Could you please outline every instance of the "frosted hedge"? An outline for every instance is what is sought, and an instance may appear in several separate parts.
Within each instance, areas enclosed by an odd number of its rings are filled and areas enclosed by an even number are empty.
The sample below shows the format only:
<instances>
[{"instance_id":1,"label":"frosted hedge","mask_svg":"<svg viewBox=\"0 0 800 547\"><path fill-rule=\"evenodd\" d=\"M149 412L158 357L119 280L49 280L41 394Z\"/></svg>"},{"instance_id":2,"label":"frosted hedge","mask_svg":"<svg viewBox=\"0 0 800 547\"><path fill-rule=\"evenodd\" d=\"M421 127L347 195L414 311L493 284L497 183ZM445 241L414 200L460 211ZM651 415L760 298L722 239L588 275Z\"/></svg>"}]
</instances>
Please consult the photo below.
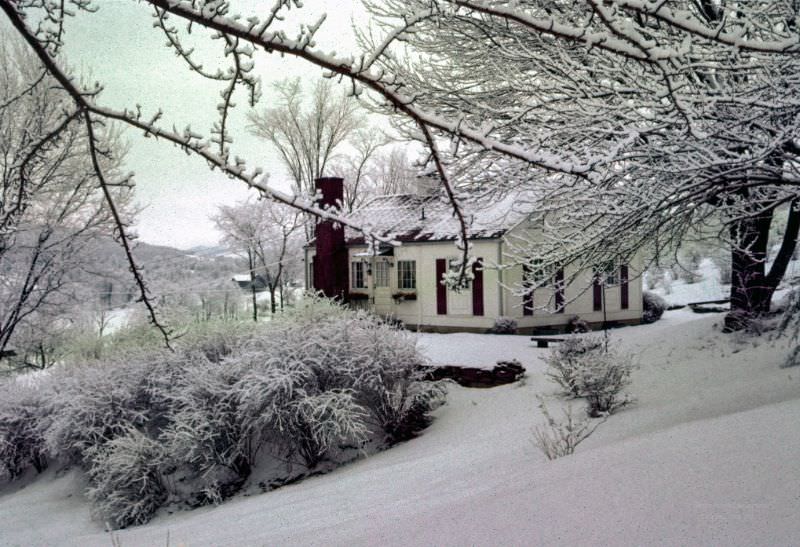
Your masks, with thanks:
<instances>
[{"instance_id":1,"label":"frosted hedge","mask_svg":"<svg viewBox=\"0 0 800 547\"><path fill-rule=\"evenodd\" d=\"M0 387L0 480L12 480L32 470L41 471L51 462L80 466L87 473L90 485L87 494L99 516L117 528L145 522L164 504L193 505L218 502L257 478L262 485L281 484L313 472L324 471L353 458L412 437L429 423L431 411L443 403L445 392L440 384L423 380L422 362L412 335L360 313L316 303L271 323L247 329L219 325L216 330L181 340L175 353L157 349L120 352L104 361L59 368L42 381L27 384L12 380Z\"/></svg>"}]
</instances>

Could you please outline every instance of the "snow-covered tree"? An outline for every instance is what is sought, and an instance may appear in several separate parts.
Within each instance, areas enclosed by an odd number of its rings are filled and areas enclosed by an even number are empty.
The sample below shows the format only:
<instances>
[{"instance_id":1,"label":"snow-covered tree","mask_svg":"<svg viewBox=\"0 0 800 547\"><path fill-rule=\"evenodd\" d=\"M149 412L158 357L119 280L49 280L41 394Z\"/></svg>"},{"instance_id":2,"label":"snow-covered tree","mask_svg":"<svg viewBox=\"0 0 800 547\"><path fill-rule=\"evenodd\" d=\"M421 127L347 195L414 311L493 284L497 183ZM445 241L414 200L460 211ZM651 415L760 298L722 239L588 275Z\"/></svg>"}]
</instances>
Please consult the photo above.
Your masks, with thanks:
<instances>
[{"instance_id":1,"label":"snow-covered tree","mask_svg":"<svg viewBox=\"0 0 800 547\"><path fill-rule=\"evenodd\" d=\"M95 165L116 177L123 149L113 129L97 127L92 139L75 114L64 116L69 107L69 96L55 86L55 82L42 68L34 55L21 47L15 36L5 33L0 36L0 351L15 345L21 364L43 368L50 364L49 345L54 333L69 322L65 315L74 305L81 292L76 280L86 274L95 237L113 231L116 221L127 222L130 217L130 186L123 178L118 186L102 188L95 171ZM113 200L115 209L108 208L109 199Z\"/></svg>"},{"instance_id":2,"label":"snow-covered tree","mask_svg":"<svg viewBox=\"0 0 800 547\"><path fill-rule=\"evenodd\" d=\"M67 76L59 55L64 19L77 11L92 12L91 2L73 0L68 10L50 2L0 0L0 9L71 98L77 112L89 123L112 118L179 147L270 197L359 229L335 211L322 211L309 201L268 188L259 170L231 153L232 129L229 116L237 88L247 92L251 105L260 97L256 66L263 52L299 58L346 82L347 89L406 120L417 138L425 144L460 226L461 272L450 280L457 286L468 280L469 248L466 241L469 218L458 197L456 185L467 180L487 192L515 186L545 208L539 211L556 236L540 245L537 255L546 262L595 264L611 247L624 256L651 239L673 240L709 209L725 207L734 253L734 307L755 314L765 301L762 289L776 276L762 272L761 234L775 205L794 201L794 96L798 42L796 3L778 0L753 3L709 0L490 0L364 0L372 12L385 23L361 33L362 51L344 57L318 50L313 39L325 20L305 21L300 3L276 0L266 13L251 11L225 0L188 1L146 0L139 5L151 9L172 50L194 71L219 84L223 98L208 139L190 129L180 131L161 126L159 114L149 115L136 108L115 110L97 105L93 95ZM203 66L184 43L192 29L207 29L220 45L221 69L215 72ZM301 24L287 32L284 15L291 8ZM387 241L386 234L370 234Z\"/></svg>"},{"instance_id":3,"label":"snow-covered tree","mask_svg":"<svg viewBox=\"0 0 800 547\"><path fill-rule=\"evenodd\" d=\"M768 310L772 293L783 276L796 241L800 217L797 207L797 128L800 106L797 101L798 3L689 1L643 2L633 1L479 2L466 0L414 1L366 2L385 24L385 33L361 37L366 48L387 51L377 61L383 70L396 75L413 90L416 104L469 127L482 126L487 137L533 149L549 160L536 163L457 134L446 162L454 182L480 191L517 192L527 197L542 228L531 241L522 241L517 250L521 261L552 266L574 261L587 269L611 259L626 259L648 244L668 249L701 223L722 218L725 225L720 237L730 245L733 262L730 328L744 318ZM767 238L775 209L792 203L780 251L767 273Z\"/></svg>"},{"instance_id":4,"label":"snow-covered tree","mask_svg":"<svg viewBox=\"0 0 800 547\"><path fill-rule=\"evenodd\" d=\"M249 201L233 206L221 206L217 215L212 218L223 235L223 239L234 251L239 252L246 258L250 277L254 320L258 319L256 296L256 283L259 278L269 291L271 311L273 315L278 307L277 297L285 283L285 272L290 264L300 259L301 244L300 235L303 224L297 211L271 201L263 200Z\"/></svg>"},{"instance_id":5,"label":"snow-covered tree","mask_svg":"<svg viewBox=\"0 0 800 547\"><path fill-rule=\"evenodd\" d=\"M279 99L262 111L251 110L249 117L251 132L269 142L277 149L284 164L292 178L295 193L299 195L313 195L315 191L314 181L324 175L332 159L354 132L364 127L365 119L356 102L342 91L335 88L332 80L318 79L314 85L309 100L304 94L300 79L278 81L274 86Z\"/></svg>"}]
</instances>

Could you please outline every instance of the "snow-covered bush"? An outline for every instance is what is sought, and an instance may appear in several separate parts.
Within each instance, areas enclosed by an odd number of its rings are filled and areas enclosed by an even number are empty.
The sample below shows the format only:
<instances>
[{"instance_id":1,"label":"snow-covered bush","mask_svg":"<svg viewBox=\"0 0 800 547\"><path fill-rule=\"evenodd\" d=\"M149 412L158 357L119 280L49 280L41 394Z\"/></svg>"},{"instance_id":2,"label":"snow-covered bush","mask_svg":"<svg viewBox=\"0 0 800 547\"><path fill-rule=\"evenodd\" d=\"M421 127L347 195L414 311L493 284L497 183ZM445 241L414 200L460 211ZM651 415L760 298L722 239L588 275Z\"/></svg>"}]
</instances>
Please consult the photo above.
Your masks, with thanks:
<instances>
[{"instance_id":1,"label":"snow-covered bush","mask_svg":"<svg viewBox=\"0 0 800 547\"><path fill-rule=\"evenodd\" d=\"M597 417L607 415L631 403L632 399L622 391L631 383L630 376L634 367L630 357L612 350L597 352L583 362L583 366L579 369L578 378L581 394L588 400L587 412L590 417Z\"/></svg>"},{"instance_id":2,"label":"snow-covered bush","mask_svg":"<svg viewBox=\"0 0 800 547\"><path fill-rule=\"evenodd\" d=\"M581 381L581 371L593 357L603 351L603 342L597 338L589 337L569 336L557 346L552 349L546 360L548 367L546 376L560 386L566 395L573 397L579 397L583 395Z\"/></svg>"},{"instance_id":3,"label":"snow-covered bush","mask_svg":"<svg viewBox=\"0 0 800 547\"><path fill-rule=\"evenodd\" d=\"M430 412L444 402L445 390L442 384L424 381L425 374L424 363L416 348L416 340L410 333L396 329L388 325L372 322L364 314L354 315L347 326L349 346L346 351L350 361L344 366L352 369L353 380L351 387L357 392L359 402L368 409L381 428L390 444L408 439L428 425Z\"/></svg>"},{"instance_id":4,"label":"snow-covered bush","mask_svg":"<svg viewBox=\"0 0 800 547\"><path fill-rule=\"evenodd\" d=\"M488 331L492 334L517 334L518 328L518 324L516 320L510 317L500 316L495 319L493 327Z\"/></svg>"},{"instance_id":5,"label":"snow-covered bush","mask_svg":"<svg viewBox=\"0 0 800 547\"><path fill-rule=\"evenodd\" d=\"M591 331L588 322L577 315L571 317L567 324L567 332L572 333L587 333Z\"/></svg>"},{"instance_id":6,"label":"snow-covered bush","mask_svg":"<svg viewBox=\"0 0 800 547\"><path fill-rule=\"evenodd\" d=\"M47 464L45 445L41 430L38 426L41 421L44 401L40 390L34 386L22 386L11 380L0 387L0 481L16 479L31 467L38 472L43 471Z\"/></svg>"},{"instance_id":7,"label":"snow-covered bush","mask_svg":"<svg viewBox=\"0 0 800 547\"><path fill-rule=\"evenodd\" d=\"M167 499L168 493L160 470L164 464L164 449L160 443L134 428L127 427L119 436L105 443L87 449L88 473L91 484L87 492L87 496L93 504L95 513L116 528L145 523Z\"/></svg>"},{"instance_id":8,"label":"snow-covered bush","mask_svg":"<svg viewBox=\"0 0 800 547\"><path fill-rule=\"evenodd\" d=\"M368 428L365 419L368 413L358 404L353 390L341 389L335 389L312 395L301 396L290 406L291 418L286 431L286 438L291 442L306 466L311 470L324 459L329 450L340 444L360 444L366 441Z\"/></svg>"},{"instance_id":9,"label":"snow-covered bush","mask_svg":"<svg viewBox=\"0 0 800 547\"><path fill-rule=\"evenodd\" d=\"M603 421L594 422L587 418L578 418L574 416L572 406L568 405L563 412L563 417L560 421L552 417L542 400L539 406L546 420L546 426L537 426L534 430L534 444L551 460L564 456L573 454L577 445L590 436Z\"/></svg>"},{"instance_id":10,"label":"snow-covered bush","mask_svg":"<svg viewBox=\"0 0 800 547\"><path fill-rule=\"evenodd\" d=\"M148 410L146 393L144 388L148 370L140 363L132 362L122 366L86 366L63 370L53 382L52 395L48 401L50 419L42 423L49 452L56 456L66 457L76 463L84 463L88 449L94 448L124 433L131 426L144 427Z\"/></svg>"},{"instance_id":11,"label":"snow-covered bush","mask_svg":"<svg viewBox=\"0 0 800 547\"><path fill-rule=\"evenodd\" d=\"M667 308L667 304L665 300L657 294L645 291L642 293L643 303L643 309L642 322L647 324L655 322L659 320Z\"/></svg>"},{"instance_id":12,"label":"snow-covered bush","mask_svg":"<svg viewBox=\"0 0 800 547\"><path fill-rule=\"evenodd\" d=\"M242 374L242 369L234 363L214 363L201 354L185 364L173 387L165 394L169 400L166 426L159 436L176 467L190 483L185 501L195 504L216 503L236 492L250 474L253 457L247 453L248 440L238 418L238 394L235 387Z\"/></svg>"},{"instance_id":13,"label":"snow-covered bush","mask_svg":"<svg viewBox=\"0 0 800 547\"><path fill-rule=\"evenodd\" d=\"M80 366L65 367L52 374L46 399L47 417L40 424L50 454L81 464L85 463L87 450L111 440L135 426L155 436L166 423L169 405L167 392L175 389L175 382L189 356L159 349L119 354L116 358Z\"/></svg>"},{"instance_id":14,"label":"snow-covered bush","mask_svg":"<svg viewBox=\"0 0 800 547\"><path fill-rule=\"evenodd\" d=\"M413 435L428 423L430 411L443 402L444 388L423 379L422 361L411 335L371 316L323 303L318 307L306 305L268 323L244 327L220 323L218 333L210 322L176 341L174 352L123 345L101 361L55 369L39 395L42 405L21 405L16 398L0 395L0 430L6 443L0 449L7 475L16 476L32 465L45 446L53 458L74 463L88 472L91 486L90 495L98 511L117 527L145 521L164 501L193 505L218 502L236 492L268 455L289 465L280 469L268 463L261 470L265 484L284 483L298 476L294 464L303 465L303 474L331 466ZM24 410L36 407L29 420Z\"/></svg>"},{"instance_id":15,"label":"snow-covered bush","mask_svg":"<svg viewBox=\"0 0 800 547\"><path fill-rule=\"evenodd\" d=\"M588 404L587 413L593 417L609 414L631 402L630 398L621 392L630 384L630 377L634 366L631 358L610 348L599 338L573 336L568 338L559 346L553 349L547 359L548 367L547 376L561 387L568 396L586 398Z\"/></svg>"}]
</instances>

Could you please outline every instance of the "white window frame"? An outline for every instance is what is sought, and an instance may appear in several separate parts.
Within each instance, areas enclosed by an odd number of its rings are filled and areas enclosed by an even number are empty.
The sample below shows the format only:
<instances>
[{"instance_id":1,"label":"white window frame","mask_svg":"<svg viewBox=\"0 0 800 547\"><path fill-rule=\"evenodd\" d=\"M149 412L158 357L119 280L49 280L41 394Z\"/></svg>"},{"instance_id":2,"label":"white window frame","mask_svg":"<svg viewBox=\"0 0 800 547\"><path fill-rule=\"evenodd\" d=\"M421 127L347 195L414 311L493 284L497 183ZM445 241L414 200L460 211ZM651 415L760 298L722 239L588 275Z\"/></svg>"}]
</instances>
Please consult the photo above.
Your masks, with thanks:
<instances>
[{"instance_id":1,"label":"white window frame","mask_svg":"<svg viewBox=\"0 0 800 547\"><path fill-rule=\"evenodd\" d=\"M397 288L403 290L416 290L417 287L416 260L397 260ZM406 281L410 281L410 283L405 283Z\"/></svg>"},{"instance_id":2,"label":"white window frame","mask_svg":"<svg viewBox=\"0 0 800 547\"><path fill-rule=\"evenodd\" d=\"M351 288L356 289L366 289L367 287L366 281L365 264L361 261L353 261L351 264Z\"/></svg>"},{"instance_id":3,"label":"white window frame","mask_svg":"<svg viewBox=\"0 0 800 547\"><path fill-rule=\"evenodd\" d=\"M379 260L374 263L373 279L375 288L386 288L390 286L389 279L389 265L387 261L383 260Z\"/></svg>"}]
</instances>

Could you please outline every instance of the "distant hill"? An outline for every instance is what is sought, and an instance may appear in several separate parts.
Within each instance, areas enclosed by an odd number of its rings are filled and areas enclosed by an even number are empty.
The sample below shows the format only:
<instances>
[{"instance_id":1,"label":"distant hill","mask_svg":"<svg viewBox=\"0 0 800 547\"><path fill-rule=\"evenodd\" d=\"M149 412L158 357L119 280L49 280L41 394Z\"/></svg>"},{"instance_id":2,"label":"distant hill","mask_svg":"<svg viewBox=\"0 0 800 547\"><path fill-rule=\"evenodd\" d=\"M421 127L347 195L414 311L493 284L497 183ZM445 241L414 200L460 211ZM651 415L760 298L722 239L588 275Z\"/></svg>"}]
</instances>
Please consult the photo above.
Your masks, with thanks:
<instances>
[{"instance_id":1,"label":"distant hill","mask_svg":"<svg viewBox=\"0 0 800 547\"><path fill-rule=\"evenodd\" d=\"M237 256L226 247L222 246L196 246L186 250L185 253L194 256L202 258L229 257L235 258Z\"/></svg>"},{"instance_id":2,"label":"distant hill","mask_svg":"<svg viewBox=\"0 0 800 547\"><path fill-rule=\"evenodd\" d=\"M240 273L243 267L241 261L237 259L224 247L198 247L186 250L136 241L133 250L135 259L153 296L161 301L180 300L182 295L221 291L236 288L231 279L236 273ZM119 244L110 238L104 238L94 243L90 252L94 255L92 262L93 267L83 279L86 284L91 286L93 294L99 294L102 301L109 307L123 306L139 296L123 250Z\"/></svg>"}]
</instances>

